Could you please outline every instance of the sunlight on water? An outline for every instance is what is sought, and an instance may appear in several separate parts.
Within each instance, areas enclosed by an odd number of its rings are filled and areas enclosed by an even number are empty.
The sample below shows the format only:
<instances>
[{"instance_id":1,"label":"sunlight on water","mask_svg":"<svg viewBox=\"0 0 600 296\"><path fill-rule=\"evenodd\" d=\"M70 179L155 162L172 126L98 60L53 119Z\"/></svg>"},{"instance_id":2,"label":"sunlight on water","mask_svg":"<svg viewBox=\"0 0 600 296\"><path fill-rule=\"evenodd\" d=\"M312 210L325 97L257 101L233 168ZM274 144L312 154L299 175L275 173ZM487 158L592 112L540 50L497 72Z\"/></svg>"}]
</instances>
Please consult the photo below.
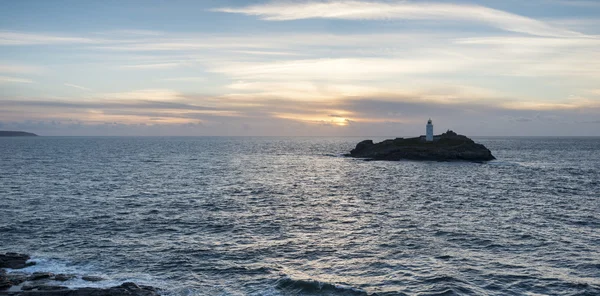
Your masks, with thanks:
<instances>
[{"instance_id":1,"label":"sunlight on water","mask_svg":"<svg viewBox=\"0 0 600 296\"><path fill-rule=\"evenodd\" d=\"M321 294L340 295L391 294L530 295L591 295L600 293L600 205L598 192L600 176L600 138L562 139L476 138L490 149L499 160L486 163L393 162L369 162L343 157L361 138L62 138L0 139L0 164L0 194L3 203L0 214L1 249L33 254L41 263L35 268L58 272L103 275L110 284L131 280L161 287L170 295L274 295Z\"/></svg>"}]
</instances>

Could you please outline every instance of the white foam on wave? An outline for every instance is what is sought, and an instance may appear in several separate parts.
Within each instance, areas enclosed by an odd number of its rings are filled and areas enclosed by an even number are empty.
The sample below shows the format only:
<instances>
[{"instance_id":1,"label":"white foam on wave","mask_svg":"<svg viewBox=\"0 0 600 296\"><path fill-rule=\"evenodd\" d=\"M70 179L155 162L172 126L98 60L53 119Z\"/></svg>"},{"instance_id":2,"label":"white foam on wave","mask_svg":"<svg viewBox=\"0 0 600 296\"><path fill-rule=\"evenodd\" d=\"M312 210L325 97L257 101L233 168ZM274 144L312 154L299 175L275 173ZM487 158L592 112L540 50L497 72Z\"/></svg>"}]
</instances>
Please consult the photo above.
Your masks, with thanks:
<instances>
[{"instance_id":1,"label":"white foam on wave","mask_svg":"<svg viewBox=\"0 0 600 296\"><path fill-rule=\"evenodd\" d=\"M79 265L77 266L63 260L51 258L33 257L27 262L35 262L35 265L29 266L25 268L19 269L7 269L7 272L33 273L36 272L51 272L55 274L87 274L94 271L93 265Z\"/></svg>"},{"instance_id":2,"label":"white foam on wave","mask_svg":"<svg viewBox=\"0 0 600 296\"><path fill-rule=\"evenodd\" d=\"M522 164L515 162L506 161L502 160L494 160L486 162L486 164L494 166L523 166Z\"/></svg>"},{"instance_id":3,"label":"white foam on wave","mask_svg":"<svg viewBox=\"0 0 600 296\"><path fill-rule=\"evenodd\" d=\"M110 275L102 271L93 264L76 265L64 260L52 258L33 257L27 262L34 262L37 264L21 269L6 269L7 273L22 273L31 274L35 272L49 272L55 274L62 274L75 275L75 278L65 281L49 281L52 284L74 288L90 287L95 288L105 288L118 286L125 282L133 282L142 285L147 285L159 288L164 287L165 283L156 279L149 275L136 273L122 273L115 275ZM104 280L95 282L83 280L82 276L93 276L103 278Z\"/></svg>"}]
</instances>

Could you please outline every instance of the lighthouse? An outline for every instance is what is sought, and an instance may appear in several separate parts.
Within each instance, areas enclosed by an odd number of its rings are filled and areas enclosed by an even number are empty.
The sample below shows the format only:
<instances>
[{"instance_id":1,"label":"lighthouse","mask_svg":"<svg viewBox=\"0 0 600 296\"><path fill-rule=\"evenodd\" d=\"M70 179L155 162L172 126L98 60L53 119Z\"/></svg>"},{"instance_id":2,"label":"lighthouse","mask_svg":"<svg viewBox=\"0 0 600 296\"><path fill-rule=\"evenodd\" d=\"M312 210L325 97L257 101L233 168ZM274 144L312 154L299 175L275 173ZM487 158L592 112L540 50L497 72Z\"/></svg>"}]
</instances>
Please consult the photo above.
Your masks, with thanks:
<instances>
[{"instance_id":1,"label":"lighthouse","mask_svg":"<svg viewBox=\"0 0 600 296\"><path fill-rule=\"evenodd\" d=\"M432 121L433 120L429 119L426 126L426 141L429 142L433 141L433 126Z\"/></svg>"}]
</instances>

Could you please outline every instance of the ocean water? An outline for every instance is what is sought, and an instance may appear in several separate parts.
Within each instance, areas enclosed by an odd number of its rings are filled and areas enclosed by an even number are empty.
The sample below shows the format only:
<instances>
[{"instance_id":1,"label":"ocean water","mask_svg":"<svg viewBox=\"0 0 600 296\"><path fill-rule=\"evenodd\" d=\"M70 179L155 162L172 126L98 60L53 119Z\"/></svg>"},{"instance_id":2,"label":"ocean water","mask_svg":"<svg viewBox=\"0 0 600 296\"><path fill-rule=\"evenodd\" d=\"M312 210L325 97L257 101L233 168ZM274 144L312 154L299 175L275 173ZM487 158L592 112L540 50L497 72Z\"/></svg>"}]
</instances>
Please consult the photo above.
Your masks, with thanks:
<instances>
[{"instance_id":1,"label":"ocean water","mask_svg":"<svg viewBox=\"0 0 600 296\"><path fill-rule=\"evenodd\" d=\"M499 160L484 163L412 162L371 162L341 157L363 138L255 138L199 137L193 138L97 137L43 137L35 138L0 138L0 251L16 251L32 254L39 264L27 269L103 276L108 280L92 284L73 279L65 284L73 287L85 285L108 286L131 280L159 287L167 295L600 295L600 138L474 138L488 147Z\"/></svg>"}]
</instances>

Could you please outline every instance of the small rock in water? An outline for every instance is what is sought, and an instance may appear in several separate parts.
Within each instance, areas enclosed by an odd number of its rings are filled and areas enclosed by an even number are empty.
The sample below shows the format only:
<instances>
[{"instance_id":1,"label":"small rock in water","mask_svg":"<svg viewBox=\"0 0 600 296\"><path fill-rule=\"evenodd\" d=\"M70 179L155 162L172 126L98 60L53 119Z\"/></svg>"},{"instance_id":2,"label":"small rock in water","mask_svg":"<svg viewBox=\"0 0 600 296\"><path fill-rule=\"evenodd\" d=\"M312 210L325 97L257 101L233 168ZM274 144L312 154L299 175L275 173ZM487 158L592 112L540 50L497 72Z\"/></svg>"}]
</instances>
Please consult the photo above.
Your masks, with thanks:
<instances>
[{"instance_id":1,"label":"small rock in water","mask_svg":"<svg viewBox=\"0 0 600 296\"><path fill-rule=\"evenodd\" d=\"M65 274L57 274L54 278L54 280L59 281L67 281L71 279L75 278L75 275Z\"/></svg>"},{"instance_id":2,"label":"small rock in water","mask_svg":"<svg viewBox=\"0 0 600 296\"><path fill-rule=\"evenodd\" d=\"M21 290L24 291L30 291L34 290L41 291L50 291L63 290L67 290L68 288L69 287L59 286L55 286L51 285L41 284L37 285L36 284L32 285L25 285L21 287Z\"/></svg>"},{"instance_id":3,"label":"small rock in water","mask_svg":"<svg viewBox=\"0 0 600 296\"><path fill-rule=\"evenodd\" d=\"M27 274L23 273L10 273L12 274L7 274L6 277L12 284L13 285L18 285L28 280L29 276Z\"/></svg>"},{"instance_id":4,"label":"small rock in water","mask_svg":"<svg viewBox=\"0 0 600 296\"><path fill-rule=\"evenodd\" d=\"M23 254L9 252L4 254L0 254L0 268L5 268L18 269L27 267L36 264L33 262L27 262L30 258L30 256Z\"/></svg>"},{"instance_id":5,"label":"small rock in water","mask_svg":"<svg viewBox=\"0 0 600 296\"><path fill-rule=\"evenodd\" d=\"M139 286L132 282L125 282L121 286L109 288L109 292L113 295L145 295L149 296L154 295L159 295L154 287L146 286Z\"/></svg>"},{"instance_id":6,"label":"small rock in water","mask_svg":"<svg viewBox=\"0 0 600 296\"><path fill-rule=\"evenodd\" d=\"M141 288L136 284L132 282L126 282L121 285L121 287L125 288L129 290L137 290Z\"/></svg>"},{"instance_id":7,"label":"small rock in water","mask_svg":"<svg viewBox=\"0 0 600 296\"><path fill-rule=\"evenodd\" d=\"M29 280L33 281L50 278L54 276L54 274L49 272L34 272L29 278Z\"/></svg>"},{"instance_id":8,"label":"small rock in water","mask_svg":"<svg viewBox=\"0 0 600 296\"><path fill-rule=\"evenodd\" d=\"M69 287L61 286L43 285L39 285L41 286L37 286L37 290L40 291L50 291L63 290L67 290L68 288Z\"/></svg>"},{"instance_id":9,"label":"small rock in water","mask_svg":"<svg viewBox=\"0 0 600 296\"><path fill-rule=\"evenodd\" d=\"M159 296L158 289L150 286L138 285L134 283L130 282L123 283L122 285L108 288L81 288L69 289L68 287L56 285L49 285L47 280L66 281L77 276L70 274L61 274L55 275L49 272L34 272L33 274L19 273L8 273L3 268L19 269L36 263L26 262L31 258L27 255L15 253L7 253L5 254L0 254L0 295L27 295L50 296ZM97 276L83 276L81 279L92 282L103 281L104 278ZM22 286L18 286L25 282L26 284Z\"/></svg>"},{"instance_id":10,"label":"small rock in water","mask_svg":"<svg viewBox=\"0 0 600 296\"><path fill-rule=\"evenodd\" d=\"M82 278L80 279L91 282L96 282L105 280L104 278L97 276L82 276Z\"/></svg>"},{"instance_id":11,"label":"small rock in water","mask_svg":"<svg viewBox=\"0 0 600 296\"><path fill-rule=\"evenodd\" d=\"M21 290L26 291L37 289L38 286L36 285L25 285L21 287Z\"/></svg>"},{"instance_id":12,"label":"small rock in water","mask_svg":"<svg viewBox=\"0 0 600 296\"><path fill-rule=\"evenodd\" d=\"M2 269L0 269L0 290L2 290L10 288L12 285L12 284L8 278L6 276L6 271Z\"/></svg>"}]
</instances>

